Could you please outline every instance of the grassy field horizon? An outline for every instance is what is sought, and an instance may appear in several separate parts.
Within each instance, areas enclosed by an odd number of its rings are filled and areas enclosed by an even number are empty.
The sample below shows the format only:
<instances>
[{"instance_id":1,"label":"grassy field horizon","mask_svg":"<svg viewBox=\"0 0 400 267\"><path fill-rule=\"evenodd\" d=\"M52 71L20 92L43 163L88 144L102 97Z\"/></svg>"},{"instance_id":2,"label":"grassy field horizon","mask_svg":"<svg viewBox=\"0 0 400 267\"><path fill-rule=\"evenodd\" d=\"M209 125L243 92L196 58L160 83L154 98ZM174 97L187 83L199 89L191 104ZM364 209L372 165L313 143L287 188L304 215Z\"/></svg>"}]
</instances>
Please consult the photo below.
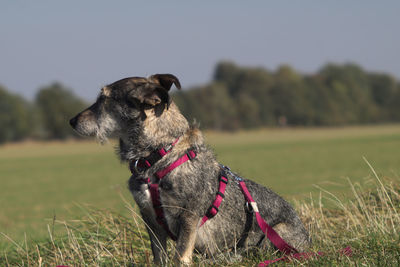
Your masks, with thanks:
<instances>
[{"instance_id":1,"label":"grassy field horizon","mask_svg":"<svg viewBox=\"0 0 400 267\"><path fill-rule=\"evenodd\" d=\"M358 182L373 176L363 157L367 159L381 177L390 177L398 180L400 172L400 125L381 125L379 126L362 126L335 128L303 128L263 129L231 133L209 132L205 133L207 143L213 148L219 161L246 177L271 188L288 199L307 199L311 194L317 197L320 191L316 185L336 194L345 194L350 192L346 178L354 182ZM102 146L93 141L83 141L49 142L29 142L1 145L0 150L0 232L6 234L17 241L23 240L26 233L28 239L39 239L47 235L47 224L51 224L53 219L62 220L73 220L82 216L84 212L80 206L88 205L97 209L106 209L125 215L129 213L122 198L134 203L127 188L127 181L130 175L127 166L120 163L115 154L113 141ZM5 238L0 236L0 244L10 242Z\"/></svg>"}]
</instances>

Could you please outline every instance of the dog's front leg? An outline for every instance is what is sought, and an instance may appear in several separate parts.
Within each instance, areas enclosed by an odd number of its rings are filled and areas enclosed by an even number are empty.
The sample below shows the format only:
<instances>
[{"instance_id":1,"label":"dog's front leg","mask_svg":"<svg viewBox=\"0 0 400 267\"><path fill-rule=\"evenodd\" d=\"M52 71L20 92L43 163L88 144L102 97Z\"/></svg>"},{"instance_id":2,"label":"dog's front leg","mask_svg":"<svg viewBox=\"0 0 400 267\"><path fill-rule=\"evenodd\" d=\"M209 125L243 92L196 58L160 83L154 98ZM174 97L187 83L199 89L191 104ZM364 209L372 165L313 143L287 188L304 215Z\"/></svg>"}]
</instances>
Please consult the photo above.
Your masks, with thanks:
<instances>
[{"instance_id":1,"label":"dog's front leg","mask_svg":"<svg viewBox=\"0 0 400 267\"><path fill-rule=\"evenodd\" d=\"M166 242L167 238L166 234L162 231L155 229L153 229L148 226L146 226L150 239L151 243L151 247L154 259L154 263L157 265L162 266L166 265L167 261L167 255L166 248L167 250Z\"/></svg>"},{"instance_id":2,"label":"dog's front leg","mask_svg":"<svg viewBox=\"0 0 400 267\"><path fill-rule=\"evenodd\" d=\"M175 261L180 265L191 265L192 256L195 245L198 227L199 218L196 216L188 212L184 212L181 217L180 228L179 234L176 243L176 250Z\"/></svg>"},{"instance_id":3,"label":"dog's front leg","mask_svg":"<svg viewBox=\"0 0 400 267\"><path fill-rule=\"evenodd\" d=\"M192 256L195 244L197 233L198 218L190 218L190 219L186 217L182 220L179 234L178 238L176 242L176 250L175 261L180 265L190 265L192 260Z\"/></svg>"}]
</instances>

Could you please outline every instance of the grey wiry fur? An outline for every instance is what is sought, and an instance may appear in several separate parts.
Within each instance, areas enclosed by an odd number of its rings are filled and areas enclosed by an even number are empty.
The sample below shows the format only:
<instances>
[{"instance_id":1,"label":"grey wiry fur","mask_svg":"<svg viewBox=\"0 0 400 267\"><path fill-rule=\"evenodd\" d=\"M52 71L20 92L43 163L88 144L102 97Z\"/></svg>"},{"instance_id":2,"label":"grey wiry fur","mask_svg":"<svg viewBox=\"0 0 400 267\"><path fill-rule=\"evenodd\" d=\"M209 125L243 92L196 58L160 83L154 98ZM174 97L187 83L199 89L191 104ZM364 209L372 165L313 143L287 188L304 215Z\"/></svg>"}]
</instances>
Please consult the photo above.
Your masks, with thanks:
<instances>
[{"instance_id":1,"label":"grey wiry fur","mask_svg":"<svg viewBox=\"0 0 400 267\"><path fill-rule=\"evenodd\" d=\"M90 107L73 118L70 123L80 134L97 136L102 142L111 135L120 138L119 154L122 161L128 161L147 156L153 151L165 146L180 137L172 151L142 174L130 177L129 187L140 210L142 216L148 227L155 263L166 263L165 253L167 234L156 222L147 185L141 179L148 177L155 181L154 173L169 165L191 148L197 150L197 157L176 168L161 181L159 186L162 204L170 230L177 237L176 248L176 260L181 263L190 264L193 249L211 256L226 249L238 246L247 247L255 246L268 247L270 243L259 228L253 214L249 213L240 189L231 176L226 189L225 197L216 216L206 222L204 226L199 229L199 222L215 198L218 187L219 165L210 149L204 144L201 132L195 126L191 128L174 103L170 101L168 92L173 83L180 89L179 79L170 74L154 75L148 78L134 77L118 81L103 88L96 102ZM310 244L309 236L297 214L287 202L269 189L249 180L245 180L250 192L257 203L262 216L287 242L300 251L304 251Z\"/></svg>"}]
</instances>

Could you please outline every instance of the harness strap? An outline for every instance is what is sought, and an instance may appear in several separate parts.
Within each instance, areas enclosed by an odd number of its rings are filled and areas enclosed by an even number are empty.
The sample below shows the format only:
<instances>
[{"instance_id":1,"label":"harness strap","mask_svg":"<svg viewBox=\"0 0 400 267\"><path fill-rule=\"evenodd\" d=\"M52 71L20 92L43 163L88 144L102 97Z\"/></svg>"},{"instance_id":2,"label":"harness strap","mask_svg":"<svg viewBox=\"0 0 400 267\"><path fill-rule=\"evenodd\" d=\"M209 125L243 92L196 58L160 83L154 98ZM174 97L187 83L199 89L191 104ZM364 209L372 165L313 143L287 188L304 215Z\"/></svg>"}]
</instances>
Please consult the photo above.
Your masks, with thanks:
<instances>
[{"instance_id":1,"label":"harness strap","mask_svg":"<svg viewBox=\"0 0 400 267\"><path fill-rule=\"evenodd\" d=\"M284 253L287 254L297 253L297 250L285 242L279 235L271 226L267 224L260 214L256 203L249 192L243 180L239 182L239 187L240 187L244 195L247 202L251 205L256 216L256 219L258 224L260 228L267 237L273 244L274 246Z\"/></svg>"},{"instance_id":2,"label":"harness strap","mask_svg":"<svg viewBox=\"0 0 400 267\"><path fill-rule=\"evenodd\" d=\"M254 222L254 217L253 210L248 207L248 205L245 205L246 220L244 229L237 243L237 247L240 248L241 248L245 247L247 238L248 238L249 234ZM256 246L259 246L259 244L265 237L265 235L263 235L261 239L258 241Z\"/></svg>"},{"instance_id":3,"label":"harness strap","mask_svg":"<svg viewBox=\"0 0 400 267\"><path fill-rule=\"evenodd\" d=\"M221 204L223 200L226 187L228 182L228 178L223 170L222 169L220 174L219 181L219 188L214 201L202 219L199 227L200 227L209 219L213 217L218 213L218 209Z\"/></svg>"},{"instance_id":4,"label":"harness strap","mask_svg":"<svg viewBox=\"0 0 400 267\"><path fill-rule=\"evenodd\" d=\"M243 179L232 173L228 167L221 165L221 171L219 179L219 188L214 201L202 219L199 227L201 227L207 220L212 218L218 213L218 209L223 200L228 180L225 170L234 176L246 200L250 205L255 214L258 225L265 235L273 244L278 249L285 254L283 257L272 260L267 260L258 264L259 267L267 266L272 263L280 261L288 261L292 258L303 260L312 257L322 256L323 252L311 253L313 252L298 253L298 251L283 240L279 235L260 215L257 204L252 197ZM169 229L161 202L159 188L159 183L151 183L149 178L143 179L149 186L153 206L156 216L156 220L164 229L171 238L175 241L177 240L176 236ZM159 180L163 179L168 173L187 161L195 158L197 154L194 150L189 150L188 152L170 165L160 171L156 172L155 174ZM352 251L349 246L340 251L340 253L347 256L352 256ZM164 155L169 152L164 150Z\"/></svg>"},{"instance_id":5,"label":"harness strap","mask_svg":"<svg viewBox=\"0 0 400 267\"><path fill-rule=\"evenodd\" d=\"M181 157L170 165L163 169L155 173L156 177L161 180L164 176L173 170L177 167L189 160L191 160L196 157L196 152L193 150L189 150L185 155Z\"/></svg>"},{"instance_id":6,"label":"harness strap","mask_svg":"<svg viewBox=\"0 0 400 267\"><path fill-rule=\"evenodd\" d=\"M129 163L129 167L132 173L138 173L142 172L146 170L152 166L158 161L170 152L174 146L179 140L179 136L175 141L162 148L158 150L153 151L149 156L135 160L131 160Z\"/></svg>"},{"instance_id":7,"label":"harness strap","mask_svg":"<svg viewBox=\"0 0 400 267\"><path fill-rule=\"evenodd\" d=\"M160 197L159 185L159 181L156 183L150 183L150 178L147 178L146 180L149 186L150 193L153 206L156 216L156 220L158 224L162 226L172 240L176 241L177 237L171 232L168 226L165 216ZM187 161L195 158L197 154L194 150L189 150L187 153L178 159L170 165L160 171L156 172L155 174L159 180L163 179L166 175L174 169Z\"/></svg>"},{"instance_id":8,"label":"harness strap","mask_svg":"<svg viewBox=\"0 0 400 267\"><path fill-rule=\"evenodd\" d=\"M322 252L304 252L300 253L294 248L285 242L279 235L271 226L267 224L260 214L256 203L253 199L246 186L243 180L238 182L238 183L244 195L246 200L251 206L256 216L257 222L259 226L268 239L272 242L275 247L285 254L284 256L276 259L271 260L267 260L258 264L258 267L262 267L267 266L273 263L281 261L288 261L292 258L299 260L305 260L314 257L322 256L325 254ZM352 256L352 250L349 246L339 251L339 253L346 256Z\"/></svg>"},{"instance_id":9,"label":"harness strap","mask_svg":"<svg viewBox=\"0 0 400 267\"><path fill-rule=\"evenodd\" d=\"M166 221L164 211L161 205L160 193L158 188L160 184L154 183L150 183L149 186L150 193L153 206L156 216L156 220L158 224L162 226L164 230L165 230L172 240L176 241L177 239L175 235L171 232Z\"/></svg>"}]
</instances>

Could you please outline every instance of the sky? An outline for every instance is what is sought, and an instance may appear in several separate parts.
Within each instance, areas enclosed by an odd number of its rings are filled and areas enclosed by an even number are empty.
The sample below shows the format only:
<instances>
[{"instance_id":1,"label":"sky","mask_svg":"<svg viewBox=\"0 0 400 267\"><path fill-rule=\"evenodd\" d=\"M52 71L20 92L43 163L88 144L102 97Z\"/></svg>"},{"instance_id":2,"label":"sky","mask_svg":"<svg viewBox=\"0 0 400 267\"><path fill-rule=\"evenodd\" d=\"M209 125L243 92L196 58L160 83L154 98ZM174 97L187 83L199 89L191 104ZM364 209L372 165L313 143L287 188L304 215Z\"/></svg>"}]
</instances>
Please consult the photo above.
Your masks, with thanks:
<instances>
[{"instance_id":1,"label":"sky","mask_svg":"<svg viewBox=\"0 0 400 267\"><path fill-rule=\"evenodd\" d=\"M70 1L17 1L5 0L0 2L0 84L12 92L20 94L29 99L33 99L39 88L57 81L72 89L76 94L91 102L96 97L101 87L122 78L133 76L148 76L155 73L172 73L180 79L183 89L207 83L211 80L216 63L222 60L229 60L244 66L260 66L272 70L283 64L288 64L303 73L313 73L328 62L339 63L353 62L362 66L365 70L390 73L400 81L400 1L375 1L371 0L337 1L288 1L227 1L106 1L100 0Z\"/></svg>"}]
</instances>

